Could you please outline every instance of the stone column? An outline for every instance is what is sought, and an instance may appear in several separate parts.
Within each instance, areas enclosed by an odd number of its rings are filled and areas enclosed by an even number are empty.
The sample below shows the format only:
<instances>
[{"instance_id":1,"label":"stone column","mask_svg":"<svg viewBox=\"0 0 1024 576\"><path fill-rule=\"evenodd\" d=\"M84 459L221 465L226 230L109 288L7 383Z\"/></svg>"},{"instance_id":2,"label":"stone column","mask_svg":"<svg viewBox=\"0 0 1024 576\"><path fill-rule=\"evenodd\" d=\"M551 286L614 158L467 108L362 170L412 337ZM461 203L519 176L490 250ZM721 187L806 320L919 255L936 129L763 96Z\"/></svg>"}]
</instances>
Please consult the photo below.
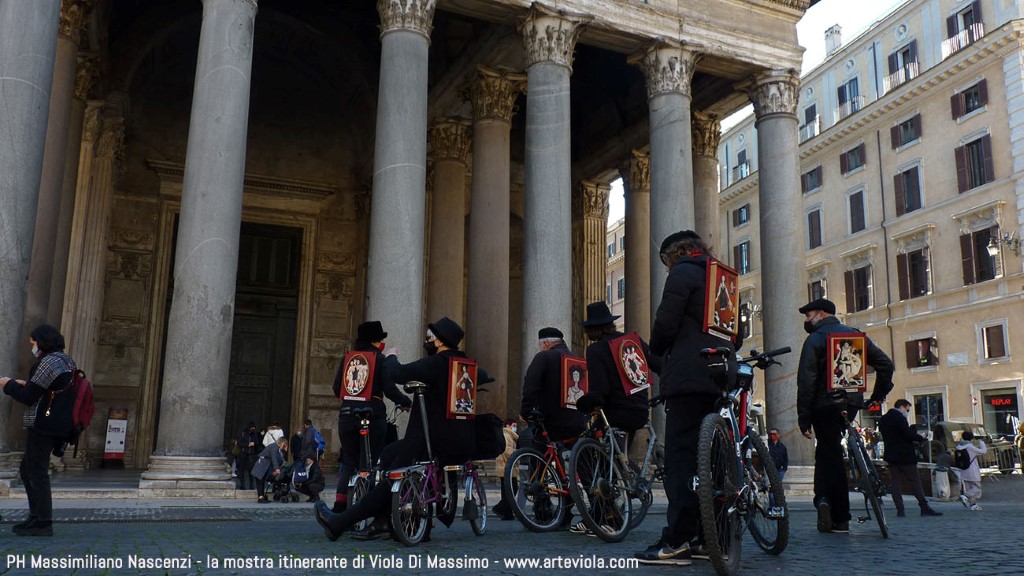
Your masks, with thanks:
<instances>
[{"instance_id":1,"label":"stone column","mask_svg":"<svg viewBox=\"0 0 1024 576\"><path fill-rule=\"evenodd\" d=\"M797 106L798 102L799 76L795 70L779 70L757 76L739 88L746 90L755 109L758 144L759 188L759 211L762 249L760 266L763 298L763 326L765 348L775 348L788 345L794 349L792 353L776 358L782 365L770 367L766 373L766 417L768 427L778 427L789 449L791 460L798 464L813 464L813 443L805 440L798 431L796 407L796 375L798 367L800 345L806 336L802 329L802 319L797 309L805 303L805 266L802 258L793 258L794 254L803 254L802 211L793 209L800 204Z\"/></svg>"},{"instance_id":2,"label":"stone column","mask_svg":"<svg viewBox=\"0 0 1024 576\"><path fill-rule=\"evenodd\" d=\"M526 88L526 76L480 66L469 90L473 111L473 160L469 247L467 338L467 352L497 380L487 386L488 392L480 396L480 410L508 417L507 400L509 353L510 237L510 132L517 96Z\"/></svg>"},{"instance_id":3,"label":"stone column","mask_svg":"<svg viewBox=\"0 0 1024 576\"><path fill-rule=\"evenodd\" d=\"M572 314L572 249L571 236L570 79L574 46L587 17L551 10L536 2L519 26L524 42L528 78L524 182L523 287L522 358L523 374L532 358L538 330L550 324L570 334Z\"/></svg>"},{"instance_id":4,"label":"stone column","mask_svg":"<svg viewBox=\"0 0 1024 576\"><path fill-rule=\"evenodd\" d=\"M659 262L658 249L662 240L673 232L694 227L693 170L690 119L691 81L698 55L685 47L660 41L643 52L630 58L630 62L642 68L646 79L650 121L650 165L651 263ZM665 266L651 265L651 312L652 318L660 302L667 273Z\"/></svg>"},{"instance_id":5,"label":"stone column","mask_svg":"<svg viewBox=\"0 0 1024 576\"><path fill-rule=\"evenodd\" d=\"M439 318L446 315L461 323L465 320L463 291L465 267L465 222L467 155L470 143L469 122L460 118L450 118L434 123L429 133L433 162L431 223L429 241L427 307L427 318Z\"/></svg>"},{"instance_id":6,"label":"stone column","mask_svg":"<svg viewBox=\"0 0 1024 576\"><path fill-rule=\"evenodd\" d=\"M407 362L419 356L424 333L423 312L424 242L425 211L428 72L429 37L436 0L377 0L377 7L381 22L381 57L372 189L367 284L367 318L380 320L389 334L389 344L397 348L403 361Z\"/></svg>"},{"instance_id":7,"label":"stone column","mask_svg":"<svg viewBox=\"0 0 1024 576\"><path fill-rule=\"evenodd\" d=\"M86 17L91 0L62 0L47 124L46 140L35 222L22 336L23 341L32 329L42 323L55 323L55 315L48 310L57 237L62 231L58 225L61 206L66 154L70 129L71 104L75 86L78 46L81 34L87 22ZM34 360L26 349L20 359L21 373L25 373Z\"/></svg>"},{"instance_id":8,"label":"stone column","mask_svg":"<svg viewBox=\"0 0 1024 576\"><path fill-rule=\"evenodd\" d=\"M202 22L185 166L174 271L174 292L169 316L162 392L156 448L139 486L151 495L176 494L197 487L230 494L234 489L221 452L230 359L244 177L254 29L257 6L256 0L204 0Z\"/></svg>"},{"instance_id":9,"label":"stone column","mask_svg":"<svg viewBox=\"0 0 1024 576\"><path fill-rule=\"evenodd\" d=\"M45 144L51 85L53 75L60 6L60 0L37 0L29 2L0 2L0 110L0 192L0 279L0 310L0 375L25 377L17 373L19 353L28 345L21 335L38 194ZM15 418L7 418L11 405L10 397L2 394L0 402L0 459L10 451L8 427L21 427ZM0 479L13 477L14 473L9 464L0 462Z\"/></svg>"},{"instance_id":10,"label":"stone column","mask_svg":"<svg viewBox=\"0 0 1024 576\"><path fill-rule=\"evenodd\" d=\"M610 189L609 184L585 180L581 182L580 190L583 203L583 241L584 251L582 285L583 300L582 305L605 299L607 259L605 247L609 206L608 200Z\"/></svg>"},{"instance_id":11,"label":"stone column","mask_svg":"<svg viewBox=\"0 0 1024 576\"><path fill-rule=\"evenodd\" d=\"M693 169L694 193L694 229L715 252L722 259L728 255L723 251L726 247L719 245L719 231L721 224L719 220L718 183L718 161L717 154L721 133L721 127L717 116L693 111L692 118Z\"/></svg>"},{"instance_id":12,"label":"stone column","mask_svg":"<svg viewBox=\"0 0 1024 576\"><path fill-rule=\"evenodd\" d=\"M650 338L651 325L650 286L651 271L650 198L650 159L647 152L633 149L627 172L623 178L625 186L625 274L627 286L625 301L625 322L626 332L636 332L646 339Z\"/></svg>"}]
</instances>

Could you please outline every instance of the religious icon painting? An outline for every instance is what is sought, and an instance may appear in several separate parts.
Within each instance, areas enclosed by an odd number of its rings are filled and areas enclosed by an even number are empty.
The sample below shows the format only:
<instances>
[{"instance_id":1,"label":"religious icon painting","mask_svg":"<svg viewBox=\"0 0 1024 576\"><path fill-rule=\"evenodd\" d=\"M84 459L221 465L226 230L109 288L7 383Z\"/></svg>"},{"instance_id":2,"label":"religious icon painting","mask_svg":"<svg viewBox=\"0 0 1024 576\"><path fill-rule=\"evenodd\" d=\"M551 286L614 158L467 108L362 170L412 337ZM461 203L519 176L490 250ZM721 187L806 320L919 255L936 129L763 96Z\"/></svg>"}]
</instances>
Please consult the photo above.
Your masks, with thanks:
<instances>
[{"instance_id":1,"label":"religious icon painting","mask_svg":"<svg viewBox=\"0 0 1024 576\"><path fill-rule=\"evenodd\" d=\"M851 392L862 392L867 391L866 336L862 333L853 332L849 333L828 333L827 338L827 359L826 368L828 372L828 392L843 390Z\"/></svg>"},{"instance_id":2,"label":"religious icon painting","mask_svg":"<svg viewBox=\"0 0 1024 576\"><path fill-rule=\"evenodd\" d=\"M577 400L589 391L586 367L586 361L582 358L570 355L563 355L562 360L561 391L561 407L575 410Z\"/></svg>"},{"instance_id":3,"label":"religious icon painting","mask_svg":"<svg viewBox=\"0 0 1024 576\"><path fill-rule=\"evenodd\" d=\"M477 382L478 367L475 361L467 358L449 358L449 376L447 410L447 419L474 419L476 412Z\"/></svg>"},{"instance_id":4,"label":"religious icon painting","mask_svg":"<svg viewBox=\"0 0 1024 576\"><path fill-rule=\"evenodd\" d=\"M704 332L735 343L739 328L739 307L738 276L736 270L711 257L707 266L704 328Z\"/></svg>"},{"instance_id":5,"label":"religious icon painting","mask_svg":"<svg viewBox=\"0 0 1024 576\"><path fill-rule=\"evenodd\" d=\"M639 393L649 388L651 384L651 378L650 369L639 336L635 333L630 333L614 339L609 342L624 391L628 395Z\"/></svg>"},{"instance_id":6,"label":"religious icon painting","mask_svg":"<svg viewBox=\"0 0 1024 576\"><path fill-rule=\"evenodd\" d=\"M342 375L342 386L340 392L343 401L369 402L371 397L376 358L376 353L363 351L350 351L344 358L344 369Z\"/></svg>"}]
</instances>

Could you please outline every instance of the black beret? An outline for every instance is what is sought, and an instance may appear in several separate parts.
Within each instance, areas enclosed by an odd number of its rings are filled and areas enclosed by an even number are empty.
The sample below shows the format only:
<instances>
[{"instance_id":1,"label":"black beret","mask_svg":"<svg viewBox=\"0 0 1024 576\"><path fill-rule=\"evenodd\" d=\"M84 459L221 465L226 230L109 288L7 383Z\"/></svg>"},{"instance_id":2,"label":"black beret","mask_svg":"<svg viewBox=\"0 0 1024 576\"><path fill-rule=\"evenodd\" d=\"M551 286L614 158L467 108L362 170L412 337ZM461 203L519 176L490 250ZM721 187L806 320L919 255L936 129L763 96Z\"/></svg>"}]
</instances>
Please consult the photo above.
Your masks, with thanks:
<instances>
[{"instance_id":1,"label":"black beret","mask_svg":"<svg viewBox=\"0 0 1024 576\"><path fill-rule=\"evenodd\" d=\"M558 329L553 327L546 327L539 330L538 335L538 339L553 338L557 338L561 339L564 338L564 334Z\"/></svg>"},{"instance_id":2,"label":"black beret","mask_svg":"<svg viewBox=\"0 0 1024 576\"><path fill-rule=\"evenodd\" d=\"M817 299L810 302L799 309L800 313L805 314L810 311L821 310L834 315L836 312L836 308L834 303L826 299Z\"/></svg>"}]
</instances>

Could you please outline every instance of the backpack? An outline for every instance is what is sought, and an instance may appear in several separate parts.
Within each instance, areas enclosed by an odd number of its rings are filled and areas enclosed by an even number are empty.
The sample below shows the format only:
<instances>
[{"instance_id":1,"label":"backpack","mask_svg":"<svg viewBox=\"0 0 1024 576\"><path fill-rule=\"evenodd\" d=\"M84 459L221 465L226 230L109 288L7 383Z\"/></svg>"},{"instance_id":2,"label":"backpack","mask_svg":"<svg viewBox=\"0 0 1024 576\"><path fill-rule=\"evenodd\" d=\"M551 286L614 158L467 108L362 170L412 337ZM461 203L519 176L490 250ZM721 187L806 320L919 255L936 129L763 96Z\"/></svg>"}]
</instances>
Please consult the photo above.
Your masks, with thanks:
<instances>
[{"instance_id":1,"label":"backpack","mask_svg":"<svg viewBox=\"0 0 1024 576\"><path fill-rule=\"evenodd\" d=\"M955 451L953 467L958 469L965 470L969 468L972 460L967 449L956 449Z\"/></svg>"},{"instance_id":2,"label":"backpack","mask_svg":"<svg viewBox=\"0 0 1024 576\"><path fill-rule=\"evenodd\" d=\"M316 440L318 454L322 453L326 447L326 442L324 438L315 427L312 427L315 442Z\"/></svg>"},{"instance_id":3,"label":"backpack","mask_svg":"<svg viewBox=\"0 0 1024 576\"><path fill-rule=\"evenodd\" d=\"M75 446L75 455L77 455L77 449L80 435L88 428L92 420L95 410L93 387L83 371L76 368L74 372L72 386L74 394L74 402L71 434L68 439L68 443Z\"/></svg>"}]
</instances>

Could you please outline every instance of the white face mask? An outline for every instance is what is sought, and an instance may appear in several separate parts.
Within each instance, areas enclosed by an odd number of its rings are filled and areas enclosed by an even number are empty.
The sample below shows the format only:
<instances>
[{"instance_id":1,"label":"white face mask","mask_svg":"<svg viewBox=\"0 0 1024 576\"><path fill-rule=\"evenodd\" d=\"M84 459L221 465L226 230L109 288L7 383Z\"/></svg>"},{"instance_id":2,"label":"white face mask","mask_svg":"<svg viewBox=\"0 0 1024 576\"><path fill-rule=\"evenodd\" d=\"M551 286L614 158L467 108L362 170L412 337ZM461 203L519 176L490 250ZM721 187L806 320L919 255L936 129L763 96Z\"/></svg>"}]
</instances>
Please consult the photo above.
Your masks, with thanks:
<instances>
[{"instance_id":1,"label":"white face mask","mask_svg":"<svg viewBox=\"0 0 1024 576\"><path fill-rule=\"evenodd\" d=\"M517 426L511 426L511 430L513 433L517 432Z\"/></svg>"},{"instance_id":2,"label":"white face mask","mask_svg":"<svg viewBox=\"0 0 1024 576\"><path fill-rule=\"evenodd\" d=\"M31 352L34 357L39 357L40 355L40 351L37 345L33 345Z\"/></svg>"}]
</instances>

